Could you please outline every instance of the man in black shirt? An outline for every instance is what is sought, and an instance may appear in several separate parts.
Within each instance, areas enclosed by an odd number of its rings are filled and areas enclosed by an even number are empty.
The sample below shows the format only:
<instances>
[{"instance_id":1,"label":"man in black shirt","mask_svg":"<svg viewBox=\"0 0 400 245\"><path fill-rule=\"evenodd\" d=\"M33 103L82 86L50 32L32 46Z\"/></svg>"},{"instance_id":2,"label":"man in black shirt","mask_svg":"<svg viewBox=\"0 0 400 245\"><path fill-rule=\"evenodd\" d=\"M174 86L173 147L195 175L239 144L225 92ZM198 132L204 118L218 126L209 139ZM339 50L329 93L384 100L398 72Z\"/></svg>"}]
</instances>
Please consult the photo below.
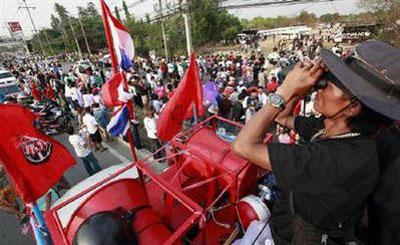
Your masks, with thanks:
<instances>
[{"instance_id":1,"label":"man in black shirt","mask_svg":"<svg viewBox=\"0 0 400 245\"><path fill-rule=\"evenodd\" d=\"M375 244L385 245L400 244L400 126L395 124L389 128L382 130L377 139L377 143L381 172L378 185L374 192L369 206L370 210L369 221L368 225L369 231L373 238Z\"/></svg>"},{"instance_id":2,"label":"man in black shirt","mask_svg":"<svg viewBox=\"0 0 400 245\"><path fill-rule=\"evenodd\" d=\"M371 137L376 132L385 116L380 115L400 117L399 101L387 95L394 86L389 75L399 75L397 70L391 66L398 58L391 59L392 63L385 62L385 57L390 59L391 54L398 54L395 49L386 44L375 41L370 41L357 46L354 54L343 61L327 50L321 52L324 64L320 61L313 64L299 63L287 77L276 93L269 96L269 104L260 110L241 131L233 145L234 151L251 162L267 170L272 170L276 177L278 186L292 192L293 228L292 244L343 244L357 241L355 230L361 214L363 204L378 182L379 172L379 162L375 142ZM290 118L278 118L286 126L296 129L305 140L305 144L297 145L272 144L267 146L262 143L263 137L279 114L288 114L284 106L293 104L311 90L315 86L319 86L314 108L322 115L322 119ZM382 89L384 84L390 90Z\"/></svg>"}]
</instances>

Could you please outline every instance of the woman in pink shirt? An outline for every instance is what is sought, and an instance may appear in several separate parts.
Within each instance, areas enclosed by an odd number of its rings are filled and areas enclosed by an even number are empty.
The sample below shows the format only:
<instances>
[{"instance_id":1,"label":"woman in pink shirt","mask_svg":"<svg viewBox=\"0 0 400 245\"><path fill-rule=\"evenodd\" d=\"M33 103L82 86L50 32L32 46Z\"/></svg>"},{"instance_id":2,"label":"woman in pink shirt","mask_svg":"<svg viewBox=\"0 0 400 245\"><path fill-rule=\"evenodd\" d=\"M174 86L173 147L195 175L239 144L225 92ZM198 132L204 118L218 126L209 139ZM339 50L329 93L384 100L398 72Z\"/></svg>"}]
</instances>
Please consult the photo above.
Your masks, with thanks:
<instances>
[{"instance_id":1,"label":"woman in pink shirt","mask_svg":"<svg viewBox=\"0 0 400 245\"><path fill-rule=\"evenodd\" d=\"M166 95L166 90L162 83L160 82L158 82L157 85L154 90L155 93L158 97L160 99L164 98Z\"/></svg>"}]
</instances>

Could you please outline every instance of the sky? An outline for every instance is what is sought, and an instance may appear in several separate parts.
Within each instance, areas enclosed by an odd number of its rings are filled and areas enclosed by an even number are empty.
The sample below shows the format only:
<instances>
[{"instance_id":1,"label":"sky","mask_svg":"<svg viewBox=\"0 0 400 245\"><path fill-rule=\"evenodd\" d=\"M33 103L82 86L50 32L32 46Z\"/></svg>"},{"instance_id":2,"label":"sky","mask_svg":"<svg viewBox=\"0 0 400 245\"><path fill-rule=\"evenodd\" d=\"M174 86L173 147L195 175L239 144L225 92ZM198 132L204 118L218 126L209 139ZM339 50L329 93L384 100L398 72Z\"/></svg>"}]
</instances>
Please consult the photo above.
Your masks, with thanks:
<instances>
[{"instance_id":1,"label":"sky","mask_svg":"<svg viewBox=\"0 0 400 245\"><path fill-rule=\"evenodd\" d=\"M326 3L328 2L320 3L304 4L292 6L269 6L253 8L246 8L231 10L228 11L241 18L245 18L250 19L258 16L267 17L275 17L279 15L292 17L297 15L303 10L314 13L318 16L328 13L338 13L342 14L357 13L361 12L357 5L357 0L335 0L337 1ZM36 8L30 10L37 29L41 29L50 26L50 15L54 13L54 4L57 2L65 6L70 13L76 16L78 11L77 6L86 6L89 1L94 2L99 9L99 0L26 0L28 5ZM25 9L17 9L23 4L23 0L0 0L0 36L8 35L8 31L5 23L8 21L19 21L26 36L31 36L33 29ZM141 0L142 2L130 8L130 12L137 17L144 17L146 13L150 13L150 17L154 15L154 6L157 0ZM112 9L116 6L121 6L122 0L106 0L106 2ZM246 2L256 2L261 0L231 0L227 3L234 4L238 4ZM140 0L125 0L128 5L140 2ZM162 0L172 3L177 0Z\"/></svg>"}]
</instances>

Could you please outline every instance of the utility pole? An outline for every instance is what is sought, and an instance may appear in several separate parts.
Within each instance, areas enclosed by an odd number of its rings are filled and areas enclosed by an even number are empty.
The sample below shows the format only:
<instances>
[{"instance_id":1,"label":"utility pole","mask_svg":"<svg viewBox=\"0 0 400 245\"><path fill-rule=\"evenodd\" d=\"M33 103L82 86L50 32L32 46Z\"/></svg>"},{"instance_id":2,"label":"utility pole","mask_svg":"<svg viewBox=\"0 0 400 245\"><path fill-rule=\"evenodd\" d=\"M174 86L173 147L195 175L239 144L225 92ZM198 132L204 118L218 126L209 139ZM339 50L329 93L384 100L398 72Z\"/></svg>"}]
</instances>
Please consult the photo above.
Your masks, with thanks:
<instances>
[{"instance_id":1,"label":"utility pole","mask_svg":"<svg viewBox=\"0 0 400 245\"><path fill-rule=\"evenodd\" d=\"M45 33L45 38L49 47L50 51L52 55L55 55L54 51L49 40L49 39L46 29L43 29L44 35Z\"/></svg>"},{"instance_id":2,"label":"utility pole","mask_svg":"<svg viewBox=\"0 0 400 245\"><path fill-rule=\"evenodd\" d=\"M61 25L61 21L58 21L58 27L61 32L63 40L64 40L66 49L71 50L70 41L67 37L67 34L62 24Z\"/></svg>"},{"instance_id":3,"label":"utility pole","mask_svg":"<svg viewBox=\"0 0 400 245\"><path fill-rule=\"evenodd\" d=\"M24 8L26 9L30 20L35 34L37 34L40 48L43 56L45 55L43 44L39 34L37 30L34 22L30 12L30 9L35 9L35 7L28 7L26 0L23 0L24 6L19 6L18 9Z\"/></svg>"},{"instance_id":4,"label":"utility pole","mask_svg":"<svg viewBox=\"0 0 400 245\"><path fill-rule=\"evenodd\" d=\"M87 50L89 55L91 56L91 52L90 48L86 35L83 25L82 20L81 22L81 18L78 13L78 21L80 25L81 30L83 35Z\"/></svg>"},{"instance_id":5,"label":"utility pole","mask_svg":"<svg viewBox=\"0 0 400 245\"><path fill-rule=\"evenodd\" d=\"M82 59L83 58L82 53L80 48L79 43L77 39L75 31L72 24L71 18L69 15L68 18L69 23L73 36L74 39L76 44L79 56Z\"/></svg>"},{"instance_id":6,"label":"utility pole","mask_svg":"<svg viewBox=\"0 0 400 245\"><path fill-rule=\"evenodd\" d=\"M162 33L164 44L165 54L165 58L168 59L168 52L167 43L167 39L165 31L165 25L163 15L163 13L162 0L159 0L159 4L161 20L161 25Z\"/></svg>"},{"instance_id":7,"label":"utility pole","mask_svg":"<svg viewBox=\"0 0 400 245\"><path fill-rule=\"evenodd\" d=\"M190 22L189 9L189 5L188 0L182 0L182 4L184 8L183 15L185 27L186 36L187 50L188 56L189 58L191 54L193 49L191 31Z\"/></svg>"}]
</instances>

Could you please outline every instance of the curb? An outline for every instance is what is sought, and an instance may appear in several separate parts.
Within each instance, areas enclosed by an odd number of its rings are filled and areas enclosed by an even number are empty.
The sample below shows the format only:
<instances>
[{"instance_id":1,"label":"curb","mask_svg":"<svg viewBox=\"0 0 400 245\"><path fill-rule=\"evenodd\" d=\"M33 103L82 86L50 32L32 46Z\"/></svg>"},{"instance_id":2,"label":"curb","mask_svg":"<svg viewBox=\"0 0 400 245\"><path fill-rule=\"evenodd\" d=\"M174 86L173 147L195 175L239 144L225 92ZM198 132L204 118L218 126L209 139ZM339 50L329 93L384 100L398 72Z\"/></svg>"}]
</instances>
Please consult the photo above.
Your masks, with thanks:
<instances>
[{"instance_id":1,"label":"curb","mask_svg":"<svg viewBox=\"0 0 400 245\"><path fill-rule=\"evenodd\" d=\"M137 154L139 159L143 159L152 154L150 151L144 148L140 149L136 149ZM120 137L114 138L118 141L117 142L128 147L129 148L130 148L130 144L126 142L122 139L122 137L118 136Z\"/></svg>"}]
</instances>

